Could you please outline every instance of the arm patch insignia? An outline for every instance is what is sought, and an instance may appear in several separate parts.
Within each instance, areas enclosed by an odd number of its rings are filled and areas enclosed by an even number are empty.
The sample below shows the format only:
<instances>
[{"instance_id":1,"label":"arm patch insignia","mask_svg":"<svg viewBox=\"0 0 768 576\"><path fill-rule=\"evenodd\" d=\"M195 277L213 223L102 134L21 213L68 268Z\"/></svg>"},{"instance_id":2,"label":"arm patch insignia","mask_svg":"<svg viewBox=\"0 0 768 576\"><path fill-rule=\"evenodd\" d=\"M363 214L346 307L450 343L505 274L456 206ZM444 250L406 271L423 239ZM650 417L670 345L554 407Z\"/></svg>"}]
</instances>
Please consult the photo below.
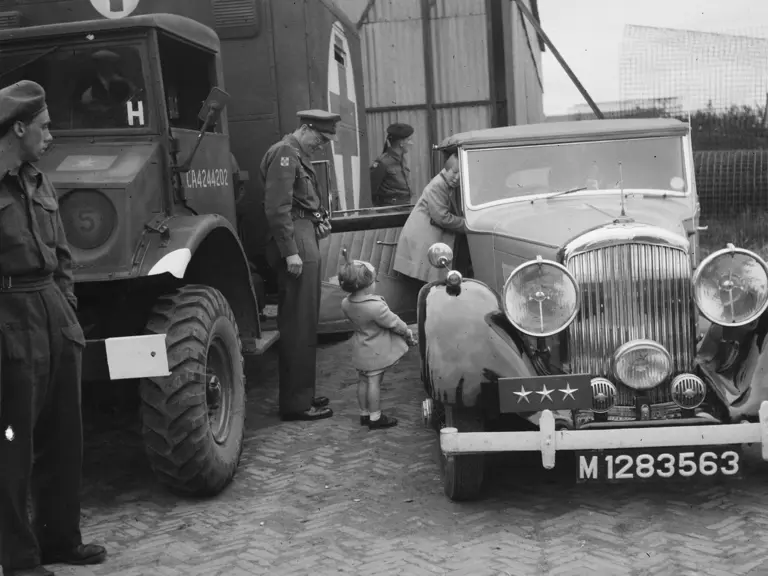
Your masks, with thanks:
<instances>
[{"instance_id":1,"label":"arm patch insignia","mask_svg":"<svg viewBox=\"0 0 768 576\"><path fill-rule=\"evenodd\" d=\"M280 166L283 167L288 167L289 165L289 157L285 156L284 156L280 158Z\"/></svg>"}]
</instances>

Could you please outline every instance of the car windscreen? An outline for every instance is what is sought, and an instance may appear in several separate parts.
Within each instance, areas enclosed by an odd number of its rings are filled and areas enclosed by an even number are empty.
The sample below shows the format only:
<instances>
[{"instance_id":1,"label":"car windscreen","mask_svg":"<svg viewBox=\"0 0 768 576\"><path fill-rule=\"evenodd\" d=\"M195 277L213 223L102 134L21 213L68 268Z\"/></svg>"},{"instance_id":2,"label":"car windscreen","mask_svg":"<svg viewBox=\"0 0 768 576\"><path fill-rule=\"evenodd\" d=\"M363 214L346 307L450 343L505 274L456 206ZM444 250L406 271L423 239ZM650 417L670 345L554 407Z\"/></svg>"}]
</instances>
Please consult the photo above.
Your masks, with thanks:
<instances>
[{"instance_id":1,"label":"car windscreen","mask_svg":"<svg viewBox=\"0 0 768 576\"><path fill-rule=\"evenodd\" d=\"M33 80L45 88L52 130L145 128L148 123L148 111L144 69L140 46L136 44L120 43L97 46L87 45L79 46L70 44L34 49L0 49L0 87L4 87L21 80Z\"/></svg>"},{"instance_id":2,"label":"car windscreen","mask_svg":"<svg viewBox=\"0 0 768 576\"><path fill-rule=\"evenodd\" d=\"M681 137L656 137L631 139L467 150L467 180L471 205L476 206L501 200L580 189L601 190L640 189L685 192L688 187L685 178L683 141Z\"/></svg>"}]
</instances>

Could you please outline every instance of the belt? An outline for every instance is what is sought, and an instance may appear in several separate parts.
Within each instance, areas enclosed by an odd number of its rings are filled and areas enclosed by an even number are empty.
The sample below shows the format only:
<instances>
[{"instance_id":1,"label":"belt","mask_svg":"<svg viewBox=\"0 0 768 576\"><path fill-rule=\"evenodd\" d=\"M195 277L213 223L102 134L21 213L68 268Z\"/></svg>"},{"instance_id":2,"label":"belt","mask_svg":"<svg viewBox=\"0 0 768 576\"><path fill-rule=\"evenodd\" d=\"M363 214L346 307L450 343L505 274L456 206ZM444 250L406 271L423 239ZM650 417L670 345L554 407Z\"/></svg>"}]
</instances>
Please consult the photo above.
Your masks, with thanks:
<instances>
[{"instance_id":1,"label":"belt","mask_svg":"<svg viewBox=\"0 0 768 576\"><path fill-rule=\"evenodd\" d=\"M293 219L308 219L314 222L320 222L323 218L323 214L319 211L312 212L299 207L293 206L291 212Z\"/></svg>"},{"instance_id":2,"label":"belt","mask_svg":"<svg viewBox=\"0 0 768 576\"><path fill-rule=\"evenodd\" d=\"M390 192L388 193L384 193L379 195L378 200L380 205L386 205L390 206L397 205L407 205L411 203L411 198L409 193L394 193Z\"/></svg>"},{"instance_id":3,"label":"belt","mask_svg":"<svg viewBox=\"0 0 768 576\"><path fill-rule=\"evenodd\" d=\"M19 276L15 277L9 276L0 276L0 293L13 293L34 292L39 291L49 286L53 285L53 274L43 277L31 277Z\"/></svg>"}]
</instances>

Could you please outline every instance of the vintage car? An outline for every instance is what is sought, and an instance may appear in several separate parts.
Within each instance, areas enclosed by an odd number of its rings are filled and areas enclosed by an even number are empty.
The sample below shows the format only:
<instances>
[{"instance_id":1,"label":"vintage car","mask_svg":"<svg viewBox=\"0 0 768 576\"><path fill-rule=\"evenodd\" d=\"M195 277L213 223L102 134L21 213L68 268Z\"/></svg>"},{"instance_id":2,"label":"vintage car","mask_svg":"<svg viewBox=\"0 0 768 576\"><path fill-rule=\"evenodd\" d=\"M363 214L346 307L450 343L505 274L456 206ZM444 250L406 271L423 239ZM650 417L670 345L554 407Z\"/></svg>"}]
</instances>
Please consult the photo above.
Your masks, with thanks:
<instances>
[{"instance_id":1,"label":"vintage car","mask_svg":"<svg viewBox=\"0 0 768 576\"><path fill-rule=\"evenodd\" d=\"M424 422L438 431L445 494L452 500L472 499L481 493L487 452L540 451L544 468L554 468L558 452L567 451L577 482L605 482L740 476L744 444L758 444L768 460L768 343L768 267L758 254L728 244L702 260L698 252L699 214L689 125L673 119L617 119L514 126L469 132L450 137L439 146L449 153L457 151L461 167L461 194L472 264L472 278L452 269L452 249L443 243L430 247L430 264L446 269L442 280L422 287L418 299L418 328L423 381L429 397L423 403Z\"/></svg>"}]
</instances>

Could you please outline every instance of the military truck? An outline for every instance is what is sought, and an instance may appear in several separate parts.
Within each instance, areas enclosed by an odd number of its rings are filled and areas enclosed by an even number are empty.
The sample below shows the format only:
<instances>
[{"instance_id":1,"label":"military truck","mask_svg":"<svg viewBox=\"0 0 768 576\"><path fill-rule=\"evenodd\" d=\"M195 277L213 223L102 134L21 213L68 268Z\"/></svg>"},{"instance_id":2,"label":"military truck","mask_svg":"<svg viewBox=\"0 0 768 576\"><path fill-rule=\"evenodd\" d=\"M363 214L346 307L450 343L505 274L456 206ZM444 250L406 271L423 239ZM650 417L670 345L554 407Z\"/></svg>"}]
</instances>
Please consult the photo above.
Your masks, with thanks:
<instances>
[{"instance_id":1,"label":"military truck","mask_svg":"<svg viewBox=\"0 0 768 576\"><path fill-rule=\"evenodd\" d=\"M266 224L258 208L263 194L256 184L259 162L268 145L296 127L296 110L307 108L338 110L342 115L339 141L316 165L327 206L353 210L369 203L368 179L359 177L368 165L362 99L360 47L356 31L330 1L264 2L257 0L0 0L0 87L24 78L38 81L47 91L55 145L39 163L57 188L63 221L76 263L75 275L80 317L87 339L83 363L84 381L138 381L143 438L149 463L161 482L180 494L209 496L219 493L233 478L242 452L245 423L245 386L243 355L260 355L279 337L275 329L266 329L259 316L275 283L261 260ZM392 223L402 226L407 210Z\"/></svg>"}]
</instances>

